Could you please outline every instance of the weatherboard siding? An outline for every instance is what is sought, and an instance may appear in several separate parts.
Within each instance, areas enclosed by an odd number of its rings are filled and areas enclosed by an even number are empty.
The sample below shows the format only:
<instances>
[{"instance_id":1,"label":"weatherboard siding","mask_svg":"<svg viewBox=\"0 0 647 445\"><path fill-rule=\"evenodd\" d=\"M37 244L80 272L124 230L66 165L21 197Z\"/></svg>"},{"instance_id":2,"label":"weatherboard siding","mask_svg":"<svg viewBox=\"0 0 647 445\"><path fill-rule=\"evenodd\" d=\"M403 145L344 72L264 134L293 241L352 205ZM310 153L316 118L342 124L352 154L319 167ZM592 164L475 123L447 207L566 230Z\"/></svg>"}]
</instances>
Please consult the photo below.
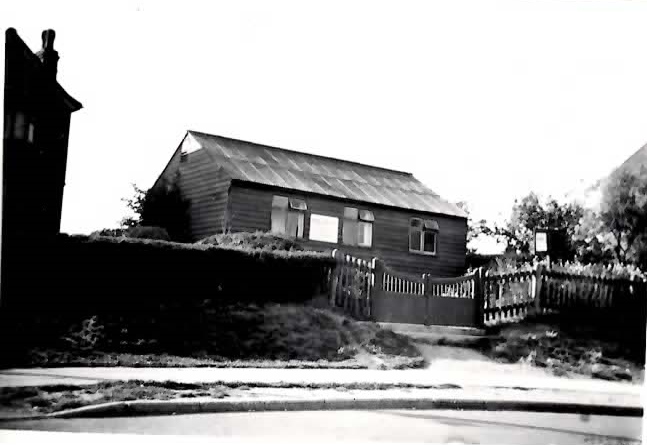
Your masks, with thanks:
<instances>
[{"instance_id":1,"label":"weatherboard siding","mask_svg":"<svg viewBox=\"0 0 647 445\"><path fill-rule=\"evenodd\" d=\"M206 150L199 150L188 154L184 161L180 162L180 150L178 149L160 178L170 181L177 177L178 185L184 198L190 201L190 219L192 239L197 240L213 234L222 233L230 179L226 173L214 165Z\"/></svg>"},{"instance_id":2,"label":"weatherboard siding","mask_svg":"<svg viewBox=\"0 0 647 445\"><path fill-rule=\"evenodd\" d=\"M304 246L318 250L331 250L337 248L344 252L368 259L375 257L382 258L388 266L399 271L418 274L429 273L438 277L448 277L461 275L465 269L466 242L467 224L466 219L382 207L373 205L353 203L335 198L329 198L301 193L277 191L266 187L233 182L230 191L231 228L233 232L250 231L269 231L271 227L271 214L272 196L276 194L289 197L305 199L308 206L304 229L305 239L301 241ZM309 233L310 212L339 218L339 239L341 240L344 207L351 206L373 211L375 218L373 233L373 248L362 248L343 245L341 242L334 244L307 240ZM433 256L410 253L408 249L409 223L411 217L417 217L435 219L440 227L437 244L437 254Z\"/></svg>"}]
</instances>

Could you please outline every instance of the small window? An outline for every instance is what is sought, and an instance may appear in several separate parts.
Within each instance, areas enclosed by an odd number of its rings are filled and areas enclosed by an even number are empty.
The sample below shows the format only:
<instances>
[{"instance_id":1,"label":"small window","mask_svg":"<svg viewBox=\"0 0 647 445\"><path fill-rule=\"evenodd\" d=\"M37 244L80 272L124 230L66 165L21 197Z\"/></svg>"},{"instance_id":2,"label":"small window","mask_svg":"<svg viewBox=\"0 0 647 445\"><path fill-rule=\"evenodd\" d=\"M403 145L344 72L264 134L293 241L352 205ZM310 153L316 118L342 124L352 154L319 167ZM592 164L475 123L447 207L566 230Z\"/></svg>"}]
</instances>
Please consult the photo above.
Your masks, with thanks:
<instances>
[{"instance_id":1,"label":"small window","mask_svg":"<svg viewBox=\"0 0 647 445\"><path fill-rule=\"evenodd\" d=\"M310 217L309 239L311 240L332 243L338 243L339 218L317 214L311 214Z\"/></svg>"},{"instance_id":2,"label":"small window","mask_svg":"<svg viewBox=\"0 0 647 445\"><path fill-rule=\"evenodd\" d=\"M35 127L33 123L29 123L28 127L27 136L27 140L29 143L33 143L34 139L34 135Z\"/></svg>"},{"instance_id":3,"label":"small window","mask_svg":"<svg viewBox=\"0 0 647 445\"><path fill-rule=\"evenodd\" d=\"M304 212L307 208L305 201L296 199L291 199L281 196L274 196L272 201L271 224L271 233L282 234L299 238L303 237L305 214Z\"/></svg>"},{"instance_id":4,"label":"small window","mask_svg":"<svg viewBox=\"0 0 647 445\"><path fill-rule=\"evenodd\" d=\"M307 210L307 207L305 201L298 199L291 198L290 197L289 202L290 209L303 211Z\"/></svg>"},{"instance_id":5,"label":"small window","mask_svg":"<svg viewBox=\"0 0 647 445\"><path fill-rule=\"evenodd\" d=\"M25 132L26 121L25 114L21 112L17 112L15 116L13 131L14 138L20 140L25 138Z\"/></svg>"},{"instance_id":6,"label":"small window","mask_svg":"<svg viewBox=\"0 0 647 445\"><path fill-rule=\"evenodd\" d=\"M409 251L427 254L436 254L437 238L439 227L438 223L434 220L424 220L417 218L413 218L410 223L409 240Z\"/></svg>"},{"instance_id":7,"label":"small window","mask_svg":"<svg viewBox=\"0 0 647 445\"><path fill-rule=\"evenodd\" d=\"M186 152L181 152L180 158L180 162L183 163L187 161L188 159L189 154Z\"/></svg>"},{"instance_id":8,"label":"small window","mask_svg":"<svg viewBox=\"0 0 647 445\"><path fill-rule=\"evenodd\" d=\"M372 211L364 210L360 210L356 208L346 207L344 210L344 223L342 233L343 243L347 245L366 247L371 247L372 245L374 216Z\"/></svg>"}]
</instances>

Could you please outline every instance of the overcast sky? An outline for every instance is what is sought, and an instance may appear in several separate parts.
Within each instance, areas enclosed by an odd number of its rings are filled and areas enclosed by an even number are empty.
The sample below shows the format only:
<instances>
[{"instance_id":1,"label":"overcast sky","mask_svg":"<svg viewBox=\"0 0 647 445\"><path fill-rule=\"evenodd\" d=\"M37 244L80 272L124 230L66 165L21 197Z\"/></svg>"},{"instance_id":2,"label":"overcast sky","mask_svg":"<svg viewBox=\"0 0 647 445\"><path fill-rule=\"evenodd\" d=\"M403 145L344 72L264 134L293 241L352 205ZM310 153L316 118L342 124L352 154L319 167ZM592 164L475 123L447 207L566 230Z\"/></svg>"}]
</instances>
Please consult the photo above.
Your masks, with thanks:
<instances>
[{"instance_id":1,"label":"overcast sky","mask_svg":"<svg viewBox=\"0 0 647 445\"><path fill-rule=\"evenodd\" d=\"M52 27L57 33L55 48L60 52L59 81L85 107L73 115L61 230L76 234L117 225L126 210L120 199L131 194L130 182L145 188L151 186L188 129L408 171L450 201L466 200L477 218L507 217L514 199L534 190L543 194L562 195L582 182L589 183L608 173L647 141L647 1L496 1L486 0L406 1L372 2L299 1L177 2L4 2L0 9L3 28L14 27L34 52L40 48L40 31Z\"/></svg>"}]
</instances>

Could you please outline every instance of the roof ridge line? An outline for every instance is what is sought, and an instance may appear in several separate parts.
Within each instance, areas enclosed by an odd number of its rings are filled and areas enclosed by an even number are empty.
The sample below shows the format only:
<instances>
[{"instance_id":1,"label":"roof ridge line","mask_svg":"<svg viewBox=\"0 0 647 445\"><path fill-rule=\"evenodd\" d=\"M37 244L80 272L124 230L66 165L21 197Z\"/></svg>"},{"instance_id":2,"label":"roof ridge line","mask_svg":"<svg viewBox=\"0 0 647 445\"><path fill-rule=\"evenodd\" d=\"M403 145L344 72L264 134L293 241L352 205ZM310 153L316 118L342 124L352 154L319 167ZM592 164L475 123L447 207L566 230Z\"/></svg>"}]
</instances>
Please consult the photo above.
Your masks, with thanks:
<instances>
[{"instance_id":1,"label":"roof ridge line","mask_svg":"<svg viewBox=\"0 0 647 445\"><path fill-rule=\"evenodd\" d=\"M187 130L187 133L194 133L210 137L226 139L233 141L256 145L257 146L274 150L278 150L293 153L329 160L365 167L413 177L412 173L387 168L358 162L352 161L316 154L309 153L295 150L272 146L251 141L228 137L226 136L216 135L194 130Z\"/></svg>"}]
</instances>

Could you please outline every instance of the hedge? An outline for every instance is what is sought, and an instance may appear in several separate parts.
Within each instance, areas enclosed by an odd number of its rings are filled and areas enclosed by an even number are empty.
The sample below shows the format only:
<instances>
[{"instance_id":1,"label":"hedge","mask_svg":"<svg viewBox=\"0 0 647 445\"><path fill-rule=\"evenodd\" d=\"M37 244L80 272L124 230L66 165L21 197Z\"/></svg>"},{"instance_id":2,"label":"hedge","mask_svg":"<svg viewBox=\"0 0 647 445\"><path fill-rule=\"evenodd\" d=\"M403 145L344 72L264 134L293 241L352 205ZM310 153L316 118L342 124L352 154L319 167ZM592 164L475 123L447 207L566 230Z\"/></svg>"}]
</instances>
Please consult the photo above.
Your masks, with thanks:
<instances>
[{"instance_id":1,"label":"hedge","mask_svg":"<svg viewBox=\"0 0 647 445\"><path fill-rule=\"evenodd\" d=\"M312 252L264 251L232 247L201 244L184 244L155 240L103 237L61 236L50 243L19 247L8 266L7 292L10 302L34 304L72 304L84 306L124 304L133 305L148 301L162 302L189 299L222 299L261 302L301 301L312 297L326 280L328 270L334 263L333 259L320 253Z\"/></svg>"},{"instance_id":2,"label":"hedge","mask_svg":"<svg viewBox=\"0 0 647 445\"><path fill-rule=\"evenodd\" d=\"M78 320L95 314L134 318L178 318L177 326L193 322L206 304L211 307L236 303L303 302L326 290L329 270L335 263L331 257L317 252L301 251L273 251L204 244L183 244L165 241L95 236L72 236L62 235L46 243L22 242L8 248L10 260L6 262L3 282L2 311L5 316L36 320L35 325L64 324L65 320Z\"/></svg>"}]
</instances>

